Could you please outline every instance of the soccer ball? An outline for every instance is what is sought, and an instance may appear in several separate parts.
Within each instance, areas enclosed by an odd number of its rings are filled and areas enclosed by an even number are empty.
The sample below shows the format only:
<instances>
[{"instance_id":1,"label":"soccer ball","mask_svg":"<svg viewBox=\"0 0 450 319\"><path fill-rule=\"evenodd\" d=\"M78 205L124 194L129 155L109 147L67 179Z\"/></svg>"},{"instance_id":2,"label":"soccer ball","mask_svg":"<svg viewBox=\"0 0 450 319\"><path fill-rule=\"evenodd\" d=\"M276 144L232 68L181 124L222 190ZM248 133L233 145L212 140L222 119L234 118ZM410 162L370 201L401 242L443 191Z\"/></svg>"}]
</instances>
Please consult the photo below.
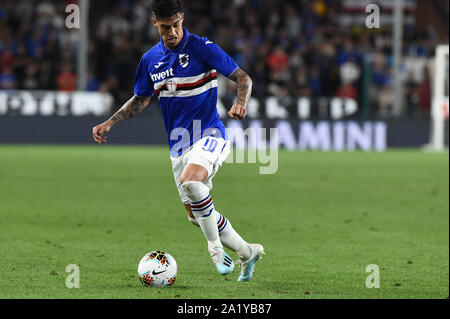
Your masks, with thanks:
<instances>
[{"instance_id":1,"label":"soccer ball","mask_svg":"<svg viewBox=\"0 0 450 319\"><path fill-rule=\"evenodd\" d=\"M140 261L138 267L138 275L140 280L144 285L152 287L169 287L173 285L175 281L177 274L177 264L174 258L170 254L163 251L152 251L144 256Z\"/></svg>"}]
</instances>

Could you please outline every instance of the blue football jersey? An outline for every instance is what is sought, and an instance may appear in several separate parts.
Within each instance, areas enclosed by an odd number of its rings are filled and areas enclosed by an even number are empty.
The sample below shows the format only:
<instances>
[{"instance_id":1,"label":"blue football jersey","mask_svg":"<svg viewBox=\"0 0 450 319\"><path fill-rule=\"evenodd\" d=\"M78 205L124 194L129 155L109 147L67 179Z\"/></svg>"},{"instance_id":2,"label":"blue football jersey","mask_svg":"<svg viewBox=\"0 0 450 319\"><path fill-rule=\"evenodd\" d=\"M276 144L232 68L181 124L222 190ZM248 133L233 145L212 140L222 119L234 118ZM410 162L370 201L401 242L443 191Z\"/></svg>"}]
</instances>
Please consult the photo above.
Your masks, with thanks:
<instances>
[{"instance_id":1,"label":"blue football jersey","mask_svg":"<svg viewBox=\"0 0 450 319\"><path fill-rule=\"evenodd\" d=\"M203 136L208 135L227 138L224 125L220 119L217 110L217 71L228 78L238 67L237 63L217 45L206 38L189 33L184 27L184 35L182 41L174 50L168 50L161 41L147 52L143 56L138 66L135 79L134 93L138 96L143 97L155 96L159 99L165 126L168 134L169 146L172 156L179 156Z\"/></svg>"}]
</instances>

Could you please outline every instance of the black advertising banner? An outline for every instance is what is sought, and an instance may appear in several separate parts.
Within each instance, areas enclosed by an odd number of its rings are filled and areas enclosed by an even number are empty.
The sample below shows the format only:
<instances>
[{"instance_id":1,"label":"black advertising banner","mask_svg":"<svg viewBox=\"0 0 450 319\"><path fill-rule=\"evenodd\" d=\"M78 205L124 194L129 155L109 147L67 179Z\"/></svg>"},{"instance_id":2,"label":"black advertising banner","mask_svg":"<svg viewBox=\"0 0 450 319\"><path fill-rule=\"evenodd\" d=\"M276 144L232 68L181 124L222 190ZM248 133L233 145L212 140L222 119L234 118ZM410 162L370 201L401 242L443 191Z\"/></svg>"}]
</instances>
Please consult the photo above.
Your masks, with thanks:
<instances>
[{"instance_id":1,"label":"black advertising banner","mask_svg":"<svg viewBox=\"0 0 450 319\"><path fill-rule=\"evenodd\" d=\"M257 119L239 121L231 120L224 120L228 136L232 140L237 148L255 147L257 143L278 144L279 147L291 150L348 151L358 150L369 151L383 151L390 148L415 148L420 147L429 142L430 128L430 119L360 121L356 120L322 121L298 120L299 119L283 120ZM44 116L0 116L0 143L39 144L93 144L92 135L92 127L103 121L105 117L87 116L76 117ZM108 144L167 145L168 138L162 119L158 117L138 117L117 125L110 131ZM448 145L448 120L446 126L446 145Z\"/></svg>"}]
</instances>

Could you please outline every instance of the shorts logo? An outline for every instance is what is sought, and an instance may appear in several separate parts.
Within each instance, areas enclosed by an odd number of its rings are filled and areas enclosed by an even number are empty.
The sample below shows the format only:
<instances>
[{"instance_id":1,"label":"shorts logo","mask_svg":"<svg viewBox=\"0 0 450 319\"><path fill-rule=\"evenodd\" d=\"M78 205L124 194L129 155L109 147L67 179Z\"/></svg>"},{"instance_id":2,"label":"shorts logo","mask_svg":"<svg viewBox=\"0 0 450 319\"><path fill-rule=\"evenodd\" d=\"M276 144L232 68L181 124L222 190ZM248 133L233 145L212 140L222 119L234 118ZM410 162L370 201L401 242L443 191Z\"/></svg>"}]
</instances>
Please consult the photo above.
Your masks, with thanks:
<instances>
[{"instance_id":1,"label":"shorts logo","mask_svg":"<svg viewBox=\"0 0 450 319\"><path fill-rule=\"evenodd\" d=\"M175 92L177 88L177 85L175 81L174 80L170 80L166 82L166 84L167 88L171 95L172 93L172 96Z\"/></svg>"},{"instance_id":2,"label":"shorts logo","mask_svg":"<svg viewBox=\"0 0 450 319\"><path fill-rule=\"evenodd\" d=\"M204 145L202 149L205 151L208 151L214 153L218 144L217 140L211 138L207 138Z\"/></svg>"},{"instance_id":3,"label":"shorts logo","mask_svg":"<svg viewBox=\"0 0 450 319\"><path fill-rule=\"evenodd\" d=\"M189 64L189 55L183 54L179 54L179 58L180 64L182 67L182 68L186 68Z\"/></svg>"}]
</instances>

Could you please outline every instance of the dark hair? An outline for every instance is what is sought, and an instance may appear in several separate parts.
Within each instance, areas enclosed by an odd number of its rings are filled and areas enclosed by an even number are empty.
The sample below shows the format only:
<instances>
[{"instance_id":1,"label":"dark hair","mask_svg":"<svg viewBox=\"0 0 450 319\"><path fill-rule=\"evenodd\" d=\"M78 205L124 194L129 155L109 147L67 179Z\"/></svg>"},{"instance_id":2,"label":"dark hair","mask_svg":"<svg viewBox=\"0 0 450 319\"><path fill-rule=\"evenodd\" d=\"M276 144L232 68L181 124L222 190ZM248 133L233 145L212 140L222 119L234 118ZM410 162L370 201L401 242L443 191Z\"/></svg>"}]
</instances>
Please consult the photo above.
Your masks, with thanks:
<instances>
[{"instance_id":1,"label":"dark hair","mask_svg":"<svg viewBox=\"0 0 450 319\"><path fill-rule=\"evenodd\" d=\"M151 3L151 9L155 18L157 19L160 18L169 18L177 14L178 13L182 12L182 7L180 1L181 0L152 0Z\"/></svg>"}]
</instances>

